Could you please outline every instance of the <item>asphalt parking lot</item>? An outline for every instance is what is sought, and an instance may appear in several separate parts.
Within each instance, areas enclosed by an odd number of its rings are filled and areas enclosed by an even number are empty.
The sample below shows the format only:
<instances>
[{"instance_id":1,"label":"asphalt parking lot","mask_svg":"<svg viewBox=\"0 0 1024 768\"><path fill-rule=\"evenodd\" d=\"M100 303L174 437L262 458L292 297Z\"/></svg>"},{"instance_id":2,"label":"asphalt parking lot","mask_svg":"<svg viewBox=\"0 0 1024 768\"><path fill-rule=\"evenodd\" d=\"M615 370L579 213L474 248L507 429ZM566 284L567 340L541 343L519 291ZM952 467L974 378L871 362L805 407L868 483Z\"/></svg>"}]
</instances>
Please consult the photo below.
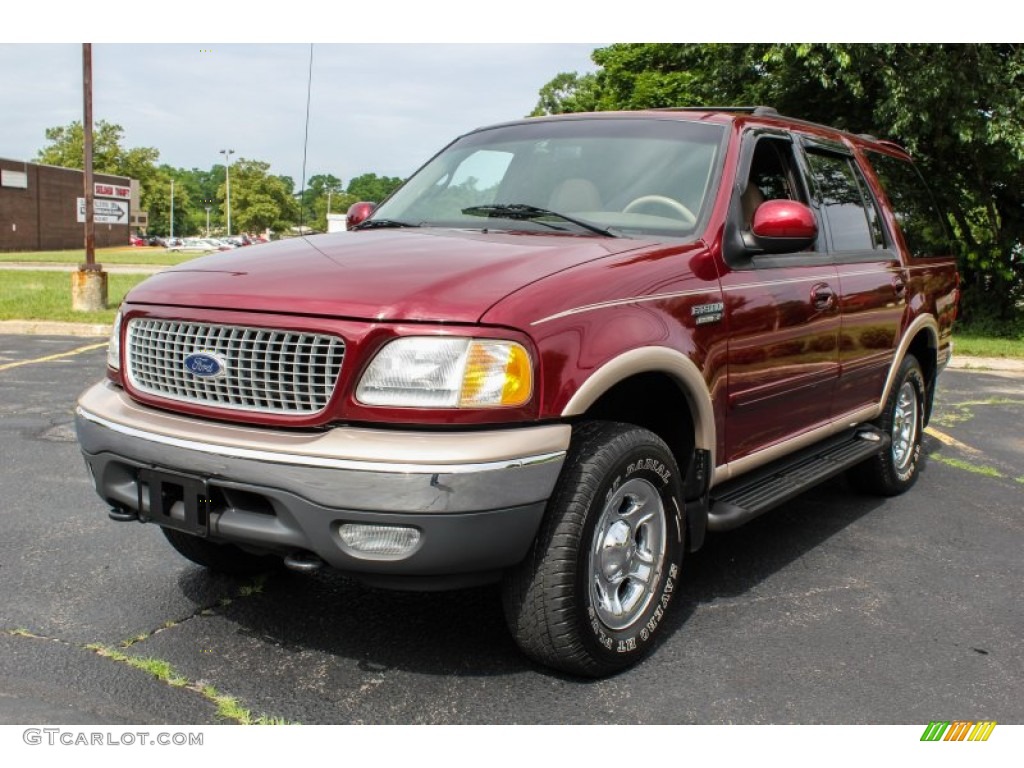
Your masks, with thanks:
<instances>
[{"instance_id":1,"label":"asphalt parking lot","mask_svg":"<svg viewBox=\"0 0 1024 768\"><path fill-rule=\"evenodd\" d=\"M197 724L264 720L306 723L920 723L956 719L1024 723L1024 557L1024 376L949 370L942 376L936 414L926 439L927 462L917 486L903 498L880 499L856 495L839 479L730 534L717 536L684 564L684 591L671 618L671 632L654 655L638 667L611 679L588 682L551 673L520 657L504 626L498 593L493 588L435 594L393 593L369 589L334 572L306 576L283 571L247 581L209 575L176 555L155 527L110 522L88 479L74 436L71 411L77 394L103 373L104 346L88 339L0 335L0 516L0 723Z\"/></svg>"}]
</instances>

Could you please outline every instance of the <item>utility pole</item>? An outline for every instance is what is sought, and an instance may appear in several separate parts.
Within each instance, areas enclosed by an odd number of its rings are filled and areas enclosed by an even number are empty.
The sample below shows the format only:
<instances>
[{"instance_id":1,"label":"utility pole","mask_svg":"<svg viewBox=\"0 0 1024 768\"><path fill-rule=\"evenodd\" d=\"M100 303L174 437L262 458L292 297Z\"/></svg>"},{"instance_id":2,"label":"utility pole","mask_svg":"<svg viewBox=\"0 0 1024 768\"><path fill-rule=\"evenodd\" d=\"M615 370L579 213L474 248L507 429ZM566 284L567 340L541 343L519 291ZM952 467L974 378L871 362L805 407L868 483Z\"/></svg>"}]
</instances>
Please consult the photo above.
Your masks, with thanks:
<instances>
[{"instance_id":1,"label":"utility pole","mask_svg":"<svg viewBox=\"0 0 1024 768\"><path fill-rule=\"evenodd\" d=\"M169 236L173 241L174 235L174 179L172 178L170 182L170 231Z\"/></svg>"},{"instance_id":2,"label":"utility pole","mask_svg":"<svg viewBox=\"0 0 1024 768\"><path fill-rule=\"evenodd\" d=\"M232 149L223 149L218 151L225 156L226 168L226 208L227 230L227 236L231 237L231 207L230 184L230 156L236 152Z\"/></svg>"},{"instance_id":3,"label":"utility pole","mask_svg":"<svg viewBox=\"0 0 1024 768\"><path fill-rule=\"evenodd\" d=\"M210 214L211 208L210 204L205 206L206 216L206 237L209 238L210 236Z\"/></svg>"},{"instance_id":4,"label":"utility pole","mask_svg":"<svg viewBox=\"0 0 1024 768\"><path fill-rule=\"evenodd\" d=\"M85 263L79 265L79 269L72 273L72 308L76 311L94 311L106 309L107 300L107 275L95 260L95 241L93 161L92 54L91 44L83 43L83 124L84 146L83 168L85 212L85 229L84 233Z\"/></svg>"}]
</instances>

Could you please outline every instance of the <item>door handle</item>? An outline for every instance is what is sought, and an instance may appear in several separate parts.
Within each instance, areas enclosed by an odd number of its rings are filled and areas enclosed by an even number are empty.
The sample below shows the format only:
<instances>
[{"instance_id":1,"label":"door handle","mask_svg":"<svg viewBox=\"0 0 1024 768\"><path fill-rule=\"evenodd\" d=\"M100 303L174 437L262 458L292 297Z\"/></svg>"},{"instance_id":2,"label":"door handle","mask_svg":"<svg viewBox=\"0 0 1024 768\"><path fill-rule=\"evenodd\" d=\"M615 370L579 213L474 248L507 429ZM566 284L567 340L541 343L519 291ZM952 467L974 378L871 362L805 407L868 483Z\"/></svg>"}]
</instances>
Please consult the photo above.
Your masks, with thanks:
<instances>
[{"instance_id":1,"label":"door handle","mask_svg":"<svg viewBox=\"0 0 1024 768\"><path fill-rule=\"evenodd\" d=\"M836 295L833 289L827 283L818 283L811 290L811 302L815 309L824 310L831 308L836 303Z\"/></svg>"}]
</instances>

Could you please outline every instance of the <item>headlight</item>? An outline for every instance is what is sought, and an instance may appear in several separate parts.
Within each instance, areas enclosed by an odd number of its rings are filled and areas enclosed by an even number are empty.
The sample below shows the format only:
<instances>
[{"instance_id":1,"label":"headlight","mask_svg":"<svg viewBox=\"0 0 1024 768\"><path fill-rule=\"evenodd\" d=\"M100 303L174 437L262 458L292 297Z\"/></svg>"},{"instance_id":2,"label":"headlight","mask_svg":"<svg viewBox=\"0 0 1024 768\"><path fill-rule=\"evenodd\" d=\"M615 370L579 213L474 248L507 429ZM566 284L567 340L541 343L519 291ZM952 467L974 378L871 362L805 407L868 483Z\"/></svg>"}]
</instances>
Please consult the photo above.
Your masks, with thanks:
<instances>
[{"instance_id":1,"label":"headlight","mask_svg":"<svg viewBox=\"0 0 1024 768\"><path fill-rule=\"evenodd\" d=\"M114 320L113 327L107 350L107 365L114 370L119 370L120 366L120 335L122 320L122 314L119 309Z\"/></svg>"},{"instance_id":2,"label":"headlight","mask_svg":"<svg viewBox=\"0 0 1024 768\"><path fill-rule=\"evenodd\" d=\"M512 341L442 337L408 337L392 341L379 352L363 375L356 392L357 401L367 405L406 407L449 408L477 408L518 406L527 402L532 394L532 367L529 355L523 346Z\"/></svg>"}]
</instances>

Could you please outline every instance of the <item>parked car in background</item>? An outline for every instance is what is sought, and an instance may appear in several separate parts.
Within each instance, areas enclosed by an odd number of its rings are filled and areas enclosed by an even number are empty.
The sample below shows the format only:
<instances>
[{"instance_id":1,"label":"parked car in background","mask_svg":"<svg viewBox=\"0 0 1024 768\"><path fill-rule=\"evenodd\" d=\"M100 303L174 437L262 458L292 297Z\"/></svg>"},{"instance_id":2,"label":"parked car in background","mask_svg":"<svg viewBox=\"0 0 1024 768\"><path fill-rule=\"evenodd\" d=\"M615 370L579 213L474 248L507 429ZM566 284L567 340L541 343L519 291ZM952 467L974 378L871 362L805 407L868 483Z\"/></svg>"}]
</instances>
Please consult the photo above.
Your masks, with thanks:
<instances>
[{"instance_id":1,"label":"parked car in background","mask_svg":"<svg viewBox=\"0 0 1024 768\"><path fill-rule=\"evenodd\" d=\"M211 253L226 249L221 248L219 244L209 240L200 238L184 238L186 239L176 241L172 244L167 246L167 251L178 252L189 252Z\"/></svg>"}]
</instances>

